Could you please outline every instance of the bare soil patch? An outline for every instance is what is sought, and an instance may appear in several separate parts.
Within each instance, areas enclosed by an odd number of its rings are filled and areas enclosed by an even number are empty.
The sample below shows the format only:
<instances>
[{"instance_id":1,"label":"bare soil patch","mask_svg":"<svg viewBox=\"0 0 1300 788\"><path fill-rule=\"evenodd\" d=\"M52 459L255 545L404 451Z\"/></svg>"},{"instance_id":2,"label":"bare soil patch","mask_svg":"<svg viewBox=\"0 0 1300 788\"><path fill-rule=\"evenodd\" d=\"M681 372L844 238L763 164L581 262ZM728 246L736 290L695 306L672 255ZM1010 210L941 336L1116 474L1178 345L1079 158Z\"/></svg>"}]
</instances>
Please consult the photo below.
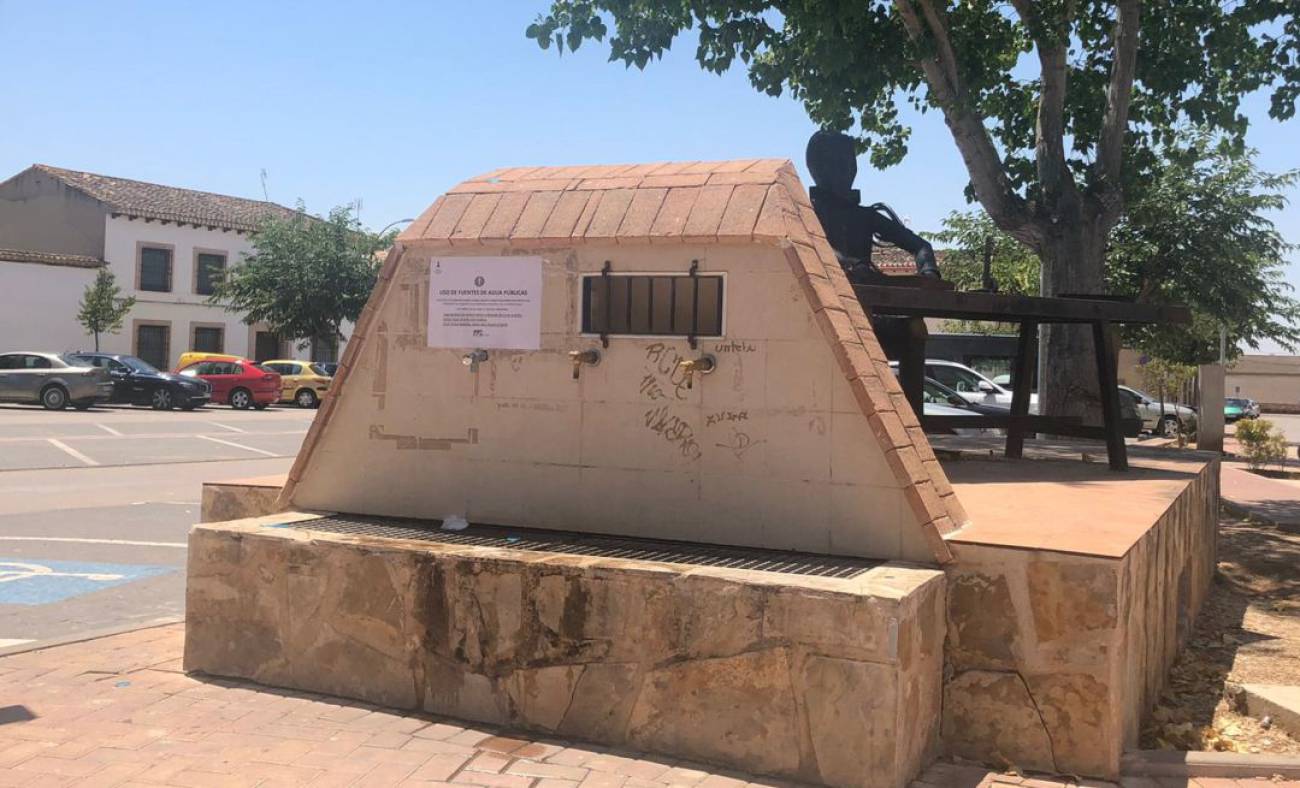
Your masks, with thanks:
<instances>
[{"instance_id":1,"label":"bare soil patch","mask_svg":"<svg viewBox=\"0 0 1300 788\"><path fill-rule=\"evenodd\" d=\"M1285 533L1270 526L1224 514L1220 521L1218 571L1207 601L1185 651L1171 669L1169 683L1142 732L1142 748L1300 755L1300 741L1283 731L1232 710L1224 694L1227 683L1300 684L1300 534Z\"/></svg>"}]
</instances>

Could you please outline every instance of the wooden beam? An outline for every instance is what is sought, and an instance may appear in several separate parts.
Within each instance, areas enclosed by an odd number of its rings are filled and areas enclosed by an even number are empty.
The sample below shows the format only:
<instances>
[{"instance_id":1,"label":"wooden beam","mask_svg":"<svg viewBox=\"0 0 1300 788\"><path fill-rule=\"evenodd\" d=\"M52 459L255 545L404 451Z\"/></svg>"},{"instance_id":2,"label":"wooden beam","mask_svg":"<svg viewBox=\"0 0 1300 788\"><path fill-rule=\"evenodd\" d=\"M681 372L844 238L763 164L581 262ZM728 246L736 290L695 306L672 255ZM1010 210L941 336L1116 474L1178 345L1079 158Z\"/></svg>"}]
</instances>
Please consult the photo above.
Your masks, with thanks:
<instances>
[{"instance_id":1,"label":"wooden beam","mask_svg":"<svg viewBox=\"0 0 1300 788\"><path fill-rule=\"evenodd\" d=\"M1030 321L1025 321L1020 324L1012 383L1013 395L1010 412L1013 417L1022 417L1028 414L1030 401L1031 383L1034 372L1034 360L1036 343L1037 323ZM1022 456L1025 433L1022 421L1013 421L1008 428L1005 450L1005 456L1009 458L1018 458Z\"/></svg>"},{"instance_id":2,"label":"wooden beam","mask_svg":"<svg viewBox=\"0 0 1300 788\"><path fill-rule=\"evenodd\" d=\"M911 317L938 317L956 319L1017 322L1032 320L1041 323L1092 323L1098 321L1141 324L1160 323L1190 323L1191 316L1188 307L1128 302L1102 296L1076 297L1038 297L979 292L963 292L877 285L855 285L854 289L860 303L872 314Z\"/></svg>"}]
</instances>

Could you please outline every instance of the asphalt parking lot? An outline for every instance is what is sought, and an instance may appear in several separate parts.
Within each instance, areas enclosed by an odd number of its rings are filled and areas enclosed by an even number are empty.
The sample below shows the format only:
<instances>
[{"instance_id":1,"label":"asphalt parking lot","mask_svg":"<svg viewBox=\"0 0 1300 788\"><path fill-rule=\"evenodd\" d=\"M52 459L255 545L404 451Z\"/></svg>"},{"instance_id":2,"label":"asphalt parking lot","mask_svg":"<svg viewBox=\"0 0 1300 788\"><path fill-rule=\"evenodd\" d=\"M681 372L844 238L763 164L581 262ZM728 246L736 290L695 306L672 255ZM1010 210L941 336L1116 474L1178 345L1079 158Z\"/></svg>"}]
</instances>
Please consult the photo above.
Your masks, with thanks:
<instances>
[{"instance_id":1,"label":"asphalt parking lot","mask_svg":"<svg viewBox=\"0 0 1300 788\"><path fill-rule=\"evenodd\" d=\"M213 406L189 413L114 406L53 412L26 406L0 406L0 652L178 617L183 611L187 530L198 520L201 482L286 473L316 412L288 407L243 411Z\"/></svg>"}]
</instances>

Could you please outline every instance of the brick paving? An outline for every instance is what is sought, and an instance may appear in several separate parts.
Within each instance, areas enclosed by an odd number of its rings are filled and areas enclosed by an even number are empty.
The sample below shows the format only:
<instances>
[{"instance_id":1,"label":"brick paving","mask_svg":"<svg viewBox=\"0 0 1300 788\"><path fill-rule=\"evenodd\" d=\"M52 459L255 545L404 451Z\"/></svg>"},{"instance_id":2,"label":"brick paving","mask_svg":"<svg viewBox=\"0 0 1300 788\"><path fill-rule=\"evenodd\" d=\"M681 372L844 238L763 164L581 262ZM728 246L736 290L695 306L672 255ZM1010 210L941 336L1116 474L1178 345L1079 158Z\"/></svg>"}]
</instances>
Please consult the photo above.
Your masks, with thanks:
<instances>
[{"instance_id":1,"label":"brick paving","mask_svg":"<svg viewBox=\"0 0 1300 788\"><path fill-rule=\"evenodd\" d=\"M355 701L264 687L247 682L187 676L180 670L184 628L179 623L0 658L0 786L171 786L194 788L213 786L440 786L447 788L788 788L794 784L661 757L534 737L427 715L406 714ZM941 763L931 766L910 788L1065 788L1072 780L1000 774L980 768ZM1300 784L1257 781L1196 780L1191 788L1300 788ZM1184 788L1190 781L1125 781L1124 788ZM1084 788L1115 788L1109 783L1083 781Z\"/></svg>"}]
</instances>

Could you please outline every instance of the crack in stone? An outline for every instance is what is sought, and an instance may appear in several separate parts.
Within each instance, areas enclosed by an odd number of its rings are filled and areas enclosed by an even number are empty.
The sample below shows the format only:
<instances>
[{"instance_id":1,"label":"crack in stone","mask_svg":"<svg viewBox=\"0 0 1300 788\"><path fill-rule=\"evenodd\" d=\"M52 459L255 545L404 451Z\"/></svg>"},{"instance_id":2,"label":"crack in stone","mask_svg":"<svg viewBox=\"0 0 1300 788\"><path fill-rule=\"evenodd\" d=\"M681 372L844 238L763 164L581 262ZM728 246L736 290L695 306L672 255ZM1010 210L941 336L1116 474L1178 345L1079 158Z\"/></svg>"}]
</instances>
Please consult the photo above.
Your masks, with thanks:
<instances>
[{"instance_id":1,"label":"crack in stone","mask_svg":"<svg viewBox=\"0 0 1300 788\"><path fill-rule=\"evenodd\" d=\"M1059 774L1060 770L1056 757L1054 740L1042 711L1025 677L1017 670L1003 672L1013 674L1019 679L1040 722L1048 742L1049 753L1054 771Z\"/></svg>"}]
</instances>

